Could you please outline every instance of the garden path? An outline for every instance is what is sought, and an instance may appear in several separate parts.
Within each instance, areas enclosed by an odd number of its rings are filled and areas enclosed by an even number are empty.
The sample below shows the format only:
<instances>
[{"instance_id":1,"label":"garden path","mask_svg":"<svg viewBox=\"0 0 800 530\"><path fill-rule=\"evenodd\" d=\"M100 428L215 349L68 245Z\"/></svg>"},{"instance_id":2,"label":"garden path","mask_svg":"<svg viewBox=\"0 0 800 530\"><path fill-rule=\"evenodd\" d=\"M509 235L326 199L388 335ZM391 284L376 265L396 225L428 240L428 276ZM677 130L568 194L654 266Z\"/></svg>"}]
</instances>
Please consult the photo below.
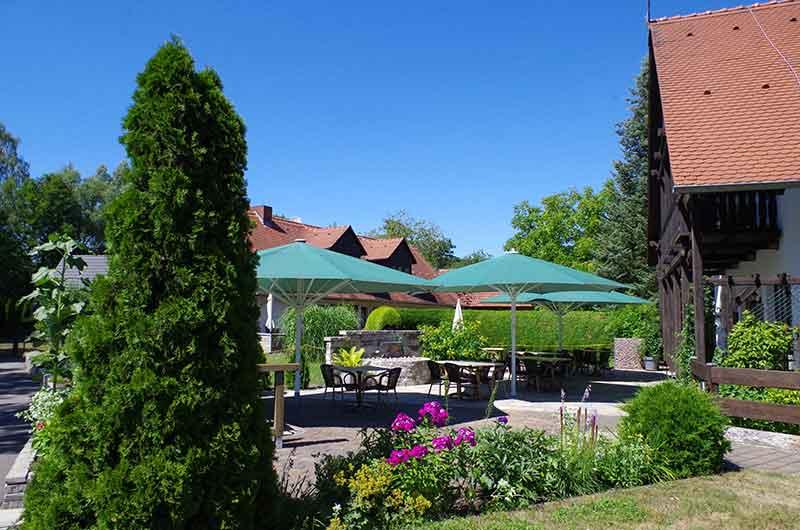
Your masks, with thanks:
<instances>
[{"instance_id":1,"label":"garden path","mask_svg":"<svg viewBox=\"0 0 800 530\"><path fill-rule=\"evenodd\" d=\"M26 371L24 362L12 357L0 357L0 480L6 476L16 457L29 438L29 427L27 423L16 417L16 413L26 408L33 393L41 386L34 382Z\"/></svg>"}]
</instances>

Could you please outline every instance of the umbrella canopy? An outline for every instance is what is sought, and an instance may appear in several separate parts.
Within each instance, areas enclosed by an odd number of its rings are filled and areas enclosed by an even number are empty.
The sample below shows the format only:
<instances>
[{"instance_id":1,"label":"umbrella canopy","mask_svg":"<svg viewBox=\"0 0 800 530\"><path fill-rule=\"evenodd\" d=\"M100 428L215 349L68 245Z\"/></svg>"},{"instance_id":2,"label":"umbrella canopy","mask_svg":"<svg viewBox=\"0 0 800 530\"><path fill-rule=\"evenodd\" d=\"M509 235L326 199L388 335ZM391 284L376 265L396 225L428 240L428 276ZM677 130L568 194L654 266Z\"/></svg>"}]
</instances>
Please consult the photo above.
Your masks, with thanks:
<instances>
[{"instance_id":1,"label":"umbrella canopy","mask_svg":"<svg viewBox=\"0 0 800 530\"><path fill-rule=\"evenodd\" d=\"M460 297L457 300L457 302L454 313L452 324L452 330L456 330L458 328L463 326L463 315Z\"/></svg>"},{"instance_id":2,"label":"umbrella canopy","mask_svg":"<svg viewBox=\"0 0 800 530\"><path fill-rule=\"evenodd\" d=\"M552 311L558 316L559 328L559 352L563 347L563 317L566 313L583 306L629 304L647 304L652 302L645 299L617 292L583 291L559 291L548 293L522 293L517 298L517 303L543 305ZM504 293L481 300L481 303L510 303L510 297Z\"/></svg>"},{"instance_id":3,"label":"umbrella canopy","mask_svg":"<svg viewBox=\"0 0 800 530\"><path fill-rule=\"evenodd\" d=\"M522 293L517 298L517 304L537 303L548 306L555 305L573 307L593 305L638 304L652 303L645 299L613 291L606 292L596 291L559 291L547 293ZM510 297L505 294L499 294L482 300L481 303L510 303Z\"/></svg>"},{"instance_id":4,"label":"umbrella canopy","mask_svg":"<svg viewBox=\"0 0 800 530\"><path fill-rule=\"evenodd\" d=\"M614 281L535 258L522 255L512 251L490 259L448 272L434 279L436 290L452 292L498 291L509 296L511 308L511 394L516 397L516 304L521 293L585 290L590 291L607 291L627 287Z\"/></svg>"},{"instance_id":5,"label":"umbrella canopy","mask_svg":"<svg viewBox=\"0 0 800 530\"><path fill-rule=\"evenodd\" d=\"M301 363L301 341L303 329L303 311L305 307L316 302L333 293L357 293L410 292L431 290L432 286L428 280L407 274L393 269L335 252L309 245L300 239L293 243L258 252L257 280L260 288L296 310L295 362ZM295 395L299 395L301 372L296 370L294 383Z\"/></svg>"}]
</instances>

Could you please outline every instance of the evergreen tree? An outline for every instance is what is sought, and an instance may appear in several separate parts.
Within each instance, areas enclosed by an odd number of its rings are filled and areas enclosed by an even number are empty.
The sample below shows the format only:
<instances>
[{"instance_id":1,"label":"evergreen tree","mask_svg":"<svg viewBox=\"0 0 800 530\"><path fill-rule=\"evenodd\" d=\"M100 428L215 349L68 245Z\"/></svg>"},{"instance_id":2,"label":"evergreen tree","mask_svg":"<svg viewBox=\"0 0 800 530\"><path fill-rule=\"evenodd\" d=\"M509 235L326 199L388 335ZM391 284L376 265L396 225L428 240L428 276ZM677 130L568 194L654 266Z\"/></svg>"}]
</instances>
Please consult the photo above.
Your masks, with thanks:
<instances>
[{"instance_id":1,"label":"evergreen tree","mask_svg":"<svg viewBox=\"0 0 800 530\"><path fill-rule=\"evenodd\" d=\"M121 138L132 164L123 191L110 207L106 228L110 254L110 274L94 282L87 315L78 319L67 344L76 368L74 391L48 425L51 448L37 464L25 500L24 529L246 529L275 523L266 517L276 490L271 445L258 395L255 367L259 349L256 333L256 257L250 248L244 173L247 158L243 122L223 94L220 79L213 70L197 71L188 50L174 38L159 50L140 75Z\"/></svg>"},{"instance_id":2,"label":"evergreen tree","mask_svg":"<svg viewBox=\"0 0 800 530\"><path fill-rule=\"evenodd\" d=\"M595 261L599 264L598 273L609 278L631 285L639 296L649 297L655 290L654 272L647 262L647 232L648 136L648 65L645 61L628 98L631 113L629 117L617 125L617 131L623 156L621 160L614 161L613 177L606 184L606 190L609 195L607 219L601 228L595 251Z\"/></svg>"}]
</instances>

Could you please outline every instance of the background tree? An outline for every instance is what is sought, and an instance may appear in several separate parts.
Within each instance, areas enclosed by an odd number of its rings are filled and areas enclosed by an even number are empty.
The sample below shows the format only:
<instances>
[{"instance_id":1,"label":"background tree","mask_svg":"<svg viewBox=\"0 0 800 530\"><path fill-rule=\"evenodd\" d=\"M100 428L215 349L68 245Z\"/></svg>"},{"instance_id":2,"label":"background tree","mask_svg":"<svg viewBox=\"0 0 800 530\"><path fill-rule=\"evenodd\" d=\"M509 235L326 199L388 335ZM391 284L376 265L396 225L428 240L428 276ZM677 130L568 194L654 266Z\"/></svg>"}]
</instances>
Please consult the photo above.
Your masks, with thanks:
<instances>
[{"instance_id":1,"label":"background tree","mask_svg":"<svg viewBox=\"0 0 800 530\"><path fill-rule=\"evenodd\" d=\"M607 191L596 192L590 187L586 187L583 191L571 190L544 197L540 206L533 206L527 200L515 205L512 223L515 233L504 245L507 250L514 249L523 254L587 271L595 271L598 267L594 260L594 255L598 237L604 218L609 207Z\"/></svg>"},{"instance_id":2,"label":"background tree","mask_svg":"<svg viewBox=\"0 0 800 530\"><path fill-rule=\"evenodd\" d=\"M648 105L648 66L645 60L628 97L630 116L616 126L623 157L613 163L613 176L606 185L605 190L609 197L606 221L602 224L594 254L594 258L598 264L598 272L607 277L631 285L639 296L650 297L655 291L655 279L654 272L647 262L647 234L648 131L647 127Z\"/></svg>"},{"instance_id":3,"label":"background tree","mask_svg":"<svg viewBox=\"0 0 800 530\"><path fill-rule=\"evenodd\" d=\"M408 242L418 248L428 262L435 268L447 268L455 259L454 250L455 246L450 238L446 237L439 226L430 221L413 218L406 211L401 210L386 217L380 227L370 233L371 236L381 238L406 238Z\"/></svg>"},{"instance_id":4,"label":"background tree","mask_svg":"<svg viewBox=\"0 0 800 530\"><path fill-rule=\"evenodd\" d=\"M13 136L6 128L2 122L0 122L0 186L7 180L13 182L17 185L21 185L29 176L29 165L21 156L18 152L19 144L19 139Z\"/></svg>"},{"instance_id":5,"label":"background tree","mask_svg":"<svg viewBox=\"0 0 800 530\"><path fill-rule=\"evenodd\" d=\"M474 264L491 258L492 256L482 249L477 250L472 252L461 257L456 258L449 264L448 268L452 269Z\"/></svg>"},{"instance_id":6,"label":"background tree","mask_svg":"<svg viewBox=\"0 0 800 530\"><path fill-rule=\"evenodd\" d=\"M250 249L245 185L246 147L243 122L222 92L222 83L214 70L197 71L187 48L174 38L157 52L140 75L121 138L132 164L124 190L109 208L107 234L111 254L109 275L94 281L88 315L78 319L67 344L76 369L76 388L51 422L51 450L37 464L25 498L24 528L215 529L244 529L277 523L269 512L275 491L271 444L259 399L255 365L260 352L256 332L256 256Z\"/></svg>"}]
</instances>

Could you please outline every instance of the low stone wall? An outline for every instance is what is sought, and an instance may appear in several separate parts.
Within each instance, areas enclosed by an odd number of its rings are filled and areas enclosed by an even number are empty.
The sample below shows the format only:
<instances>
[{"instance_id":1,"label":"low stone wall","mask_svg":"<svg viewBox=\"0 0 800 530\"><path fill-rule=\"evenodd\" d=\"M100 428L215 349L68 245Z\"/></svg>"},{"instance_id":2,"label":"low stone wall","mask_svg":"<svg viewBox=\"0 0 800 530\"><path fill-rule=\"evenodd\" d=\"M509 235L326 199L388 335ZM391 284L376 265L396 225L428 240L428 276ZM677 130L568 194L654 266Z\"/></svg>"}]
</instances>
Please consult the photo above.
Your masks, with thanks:
<instances>
[{"instance_id":1,"label":"low stone wall","mask_svg":"<svg viewBox=\"0 0 800 530\"><path fill-rule=\"evenodd\" d=\"M338 349L354 347L365 349L364 360L371 365L389 368L402 367L399 385L427 384L431 380L425 359L420 357L419 330L387 330L377 331L355 330L342 330L338 336L325 337L325 355L326 363L331 363L333 356Z\"/></svg>"},{"instance_id":2,"label":"low stone wall","mask_svg":"<svg viewBox=\"0 0 800 530\"><path fill-rule=\"evenodd\" d=\"M11 468L4 479L4 494L0 508L7 509L21 508L23 505L24 492L30 477L30 468L35 456L32 446L32 441L30 438L21 451L17 456Z\"/></svg>"},{"instance_id":3,"label":"low stone wall","mask_svg":"<svg viewBox=\"0 0 800 530\"><path fill-rule=\"evenodd\" d=\"M642 369L641 351L642 339L636 338L614 338L614 368L622 370L629 369Z\"/></svg>"}]
</instances>

